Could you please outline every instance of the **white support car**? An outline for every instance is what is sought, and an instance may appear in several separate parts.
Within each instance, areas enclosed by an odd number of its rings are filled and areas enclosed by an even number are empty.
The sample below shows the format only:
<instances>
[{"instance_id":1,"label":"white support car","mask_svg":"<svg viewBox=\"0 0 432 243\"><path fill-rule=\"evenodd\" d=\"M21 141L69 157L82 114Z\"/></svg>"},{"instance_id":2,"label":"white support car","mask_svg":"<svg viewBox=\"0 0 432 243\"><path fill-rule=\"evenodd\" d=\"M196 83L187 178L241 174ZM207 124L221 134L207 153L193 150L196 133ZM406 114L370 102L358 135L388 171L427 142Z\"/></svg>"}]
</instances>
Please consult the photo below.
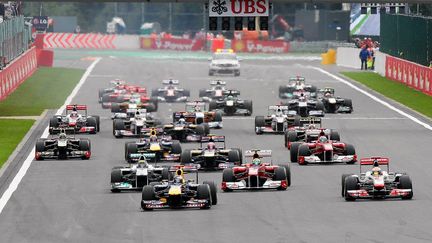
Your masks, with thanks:
<instances>
[{"instance_id":1,"label":"white support car","mask_svg":"<svg viewBox=\"0 0 432 243\"><path fill-rule=\"evenodd\" d=\"M209 68L209 76L212 76L216 74L232 74L235 76L240 76L240 65L239 60L235 53L234 53L232 49L225 49L221 50L217 50L209 60L210 61Z\"/></svg>"}]
</instances>

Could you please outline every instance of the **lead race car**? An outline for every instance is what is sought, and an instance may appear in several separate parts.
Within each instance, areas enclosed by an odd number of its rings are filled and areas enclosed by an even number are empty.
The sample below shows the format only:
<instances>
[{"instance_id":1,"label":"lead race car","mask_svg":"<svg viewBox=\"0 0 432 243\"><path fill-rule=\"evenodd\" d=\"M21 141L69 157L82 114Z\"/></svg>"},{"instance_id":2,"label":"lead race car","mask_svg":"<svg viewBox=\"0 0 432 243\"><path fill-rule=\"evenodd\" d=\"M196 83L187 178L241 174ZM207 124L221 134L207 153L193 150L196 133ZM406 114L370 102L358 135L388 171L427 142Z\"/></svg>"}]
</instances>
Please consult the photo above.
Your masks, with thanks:
<instances>
[{"instance_id":1,"label":"lead race car","mask_svg":"<svg viewBox=\"0 0 432 243\"><path fill-rule=\"evenodd\" d=\"M298 92L302 92L308 97L316 97L317 93L317 89L316 86L306 84L305 78L300 76L295 76L297 77L293 77L289 78L289 81L287 85L283 85L279 86L279 98L284 99L290 99L294 97L298 96Z\"/></svg>"},{"instance_id":2,"label":"lead race car","mask_svg":"<svg viewBox=\"0 0 432 243\"><path fill-rule=\"evenodd\" d=\"M148 158L153 158L154 154L152 153L142 153L138 159L137 163L124 166L116 166L112 168L111 173L111 192L118 192L126 190L141 190L146 185L148 185L153 182L160 182L160 181L172 179L173 175L172 174L167 167L158 166L149 164L147 161Z\"/></svg>"},{"instance_id":3,"label":"lead race car","mask_svg":"<svg viewBox=\"0 0 432 243\"><path fill-rule=\"evenodd\" d=\"M223 93L225 98L217 100L212 100L209 104L209 111L221 111L224 115L229 116L239 115L244 116L250 116L253 111L252 100L244 100L239 97L241 91L235 90L227 90Z\"/></svg>"},{"instance_id":4,"label":"lead race car","mask_svg":"<svg viewBox=\"0 0 432 243\"><path fill-rule=\"evenodd\" d=\"M91 144L89 139L83 138L78 139L73 136L66 136L66 129L62 129L58 135L58 136L53 135L48 138L41 138L36 141L35 148L35 160L53 159L57 159L64 160L74 158L80 158L83 160L88 160L91 155Z\"/></svg>"},{"instance_id":5,"label":"lead race car","mask_svg":"<svg viewBox=\"0 0 432 243\"><path fill-rule=\"evenodd\" d=\"M291 176L290 167L287 165L273 165L271 158L271 150L261 150L255 149L251 150L245 151L245 159L252 158L252 162L229 168L224 169L223 174L221 187L223 191L228 192L234 190L261 189L269 189L286 190L291 184ZM264 158L270 158L267 162L262 160Z\"/></svg>"},{"instance_id":6,"label":"lead race car","mask_svg":"<svg viewBox=\"0 0 432 243\"><path fill-rule=\"evenodd\" d=\"M150 128L144 128L142 131L142 136L139 140L132 142L125 142L125 160L131 163L136 161L140 158L141 154L153 154L155 155L151 158L156 161L180 161L180 157L182 152L181 146L178 140L172 140L171 136L164 135L162 128L156 128L154 127Z\"/></svg>"},{"instance_id":7,"label":"lead race car","mask_svg":"<svg viewBox=\"0 0 432 243\"><path fill-rule=\"evenodd\" d=\"M218 129L223 127L222 118L222 112L218 111L208 111L204 102L199 101L187 102L185 107L185 111L173 112L173 122L177 122L179 119L183 118L187 122L197 125L202 124L206 124L210 128L214 128Z\"/></svg>"},{"instance_id":8,"label":"lead race car","mask_svg":"<svg viewBox=\"0 0 432 243\"><path fill-rule=\"evenodd\" d=\"M391 198L412 199L413 195L412 181L406 173L396 172L390 172L389 167L389 158L379 157L373 157L369 158L364 158L360 160L360 175L350 174L342 174L342 197L344 197L346 201L353 201L357 199L384 199ZM361 171L363 166L374 166L371 170L364 172ZM386 166L386 170L382 170L379 166Z\"/></svg>"},{"instance_id":9,"label":"lead race car","mask_svg":"<svg viewBox=\"0 0 432 243\"><path fill-rule=\"evenodd\" d=\"M224 99L226 88L226 82L224 81L219 80L215 80L210 82L210 86L212 86L208 89L200 89L199 93L199 97L205 102L209 102L213 100L217 100Z\"/></svg>"},{"instance_id":10,"label":"lead race car","mask_svg":"<svg viewBox=\"0 0 432 243\"><path fill-rule=\"evenodd\" d=\"M170 79L168 80L163 80L162 83L165 86L162 88L152 90L152 92L151 96L156 98L160 101L165 102L185 102L190 96L190 91L182 88L179 88L178 86L180 82L177 80Z\"/></svg>"},{"instance_id":11,"label":"lead race car","mask_svg":"<svg viewBox=\"0 0 432 243\"><path fill-rule=\"evenodd\" d=\"M353 145L344 143L339 141L331 140L328 139L323 132L319 136L318 140L306 143L296 142L292 143L290 151L291 162L298 162L299 165L306 165L310 163L341 163L352 164L357 161L357 156Z\"/></svg>"},{"instance_id":12,"label":"lead race car","mask_svg":"<svg viewBox=\"0 0 432 243\"><path fill-rule=\"evenodd\" d=\"M208 136L202 137L201 142L200 148L192 149L187 149L182 152L181 159L181 164L186 165L192 164L196 165L198 169L209 170L213 170L222 169L235 166L236 165L240 165L242 161L242 151L237 148L232 148L230 149L226 148L225 140L225 136L210 135ZM224 146L217 146L222 144Z\"/></svg>"},{"instance_id":13,"label":"lead race car","mask_svg":"<svg viewBox=\"0 0 432 243\"><path fill-rule=\"evenodd\" d=\"M327 87L318 91L318 99L322 101L325 109L326 114L327 113L352 113L353 111L352 99L342 98L338 96L335 96L335 90L332 88Z\"/></svg>"},{"instance_id":14,"label":"lead race car","mask_svg":"<svg viewBox=\"0 0 432 243\"><path fill-rule=\"evenodd\" d=\"M66 106L65 115L56 115L50 118L49 127L49 134L56 134L65 129L66 128L71 128L65 130L68 132L72 131L75 133L88 133L93 134L97 133L100 129L100 117L95 115L91 116L87 115L87 105L79 105L75 104ZM79 111L84 111L84 114L80 114Z\"/></svg>"},{"instance_id":15,"label":"lead race car","mask_svg":"<svg viewBox=\"0 0 432 243\"><path fill-rule=\"evenodd\" d=\"M143 187L142 193L141 208L145 211L156 209L165 209L169 208L173 209L186 208L191 208L210 209L212 206L217 204L217 189L213 181L204 181L201 185L199 182L198 171L195 167L177 166L173 166L170 171L176 171L173 180L167 181L163 181L160 183L152 183ZM186 180L183 174L191 172L196 173L196 180Z\"/></svg>"}]
</instances>

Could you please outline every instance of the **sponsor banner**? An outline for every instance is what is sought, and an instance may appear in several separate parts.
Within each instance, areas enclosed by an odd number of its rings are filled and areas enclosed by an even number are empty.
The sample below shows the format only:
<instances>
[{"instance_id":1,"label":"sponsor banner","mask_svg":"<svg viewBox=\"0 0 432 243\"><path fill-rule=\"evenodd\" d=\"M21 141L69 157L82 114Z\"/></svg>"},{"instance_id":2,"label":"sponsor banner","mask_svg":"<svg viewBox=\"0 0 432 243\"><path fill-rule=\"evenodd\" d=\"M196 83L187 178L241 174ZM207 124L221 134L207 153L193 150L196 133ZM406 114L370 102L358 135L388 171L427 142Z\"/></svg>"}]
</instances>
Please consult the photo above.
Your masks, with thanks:
<instances>
[{"instance_id":1,"label":"sponsor banner","mask_svg":"<svg viewBox=\"0 0 432 243\"><path fill-rule=\"evenodd\" d=\"M209 0L209 4L208 8L210 17L229 17L260 16L269 16L269 0Z\"/></svg>"},{"instance_id":2,"label":"sponsor banner","mask_svg":"<svg viewBox=\"0 0 432 243\"><path fill-rule=\"evenodd\" d=\"M423 92L424 94L432 95L432 68L427 67L421 65L388 55L386 58L386 69L385 76L390 79L396 81L403 83L410 87Z\"/></svg>"},{"instance_id":3,"label":"sponsor banner","mask_svg":"<svg viewBox=\"0 0 432 243\"><path fill-rule=\"evenodd\" d=\"M203 50L205 45L205 40L193 39L168 38L159 38L145 37L141 37L141 48L144 49L160 49L165 50L188 51L198 51Z\"/></svg>"},{"instance_id":4,"label":"sponsor banner","mask_svg":"<svg viewBox=\"0 0 432 243\"><path fill-rule=\"evenodd\" d=\"M75 33L45 33L43 37L43 48L62 48L66 49L79 48L106 49L115 49L116 47L113 42L114 42L117 36L115 35L108 35L89 33L73 34Z\"/></svg>"},{"instance_id":5,"label":"sponsor banner","mask_svg":"<svg viewBox=\"0 0 432 243\"><path fill-rule=\"evenodd\" d=\"M263 53L286 53L289 51L289 47L290 47L289 43L284 41L272 41L250 40L233 40L231 44L231 48L236 52L240 52Z\"/></svg>"},{"instance_id":6,"label":"sponsor banner","mask_svg":"<svg viewBox=\"0 0 432 243\"><path fill-rule=\"evenodd\" d=\"M48 16L34 16L32 20L33 28L35 28L36 31L45 31L48 27Z\"/></svg>"},{"instance_id":7,"label":"sponsor banner","mask_svg":"<svg viewBox=\"0 0 432 243\"><path fill-rule=\"evenodd\" d=\"M15 90L20 84L33 74L37 67L37 57L35 48L31 48L23 54L15 59L7 66L2 70L0 70L0 100L2 100Z\"/></svg>"}]
</instances>

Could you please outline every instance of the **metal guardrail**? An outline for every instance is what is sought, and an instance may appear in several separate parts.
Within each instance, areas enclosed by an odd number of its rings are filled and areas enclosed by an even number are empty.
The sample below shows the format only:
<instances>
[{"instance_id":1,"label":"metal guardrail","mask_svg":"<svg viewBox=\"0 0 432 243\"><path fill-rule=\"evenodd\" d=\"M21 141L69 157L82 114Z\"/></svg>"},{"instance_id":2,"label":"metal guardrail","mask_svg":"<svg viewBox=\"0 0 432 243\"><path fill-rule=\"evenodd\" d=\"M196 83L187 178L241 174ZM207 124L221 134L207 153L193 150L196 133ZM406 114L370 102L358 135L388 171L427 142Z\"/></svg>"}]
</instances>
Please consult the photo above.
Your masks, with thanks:
<instances>
[{"instance_id":1,"label":"metal guardrail","mask_svg":"<svg viewBox=\"0 0 432 243\"><path fill-rule=\"evenodd\" d=\"M23 53L29 48L32 36L31 35L31 25L25 24L24 17L22 16L18 16L0 23L0 69L2 68L14 59Z\"/></svg>"},{"instance_id":2,"label":"metal guardrail","mask_svg":"<svg viewBox=\"0 0 432 243\"><path fill-rule=\"evenodd\" d=\"M327 52L328 49L336 49L339 47L355 47L354 43L341 42L331 41L322 41L304 42L300 42L292 41L294 42L290 42L291 47L290 48L290 52L301 52L320 53Z\"/></svg>"}]
</instances>

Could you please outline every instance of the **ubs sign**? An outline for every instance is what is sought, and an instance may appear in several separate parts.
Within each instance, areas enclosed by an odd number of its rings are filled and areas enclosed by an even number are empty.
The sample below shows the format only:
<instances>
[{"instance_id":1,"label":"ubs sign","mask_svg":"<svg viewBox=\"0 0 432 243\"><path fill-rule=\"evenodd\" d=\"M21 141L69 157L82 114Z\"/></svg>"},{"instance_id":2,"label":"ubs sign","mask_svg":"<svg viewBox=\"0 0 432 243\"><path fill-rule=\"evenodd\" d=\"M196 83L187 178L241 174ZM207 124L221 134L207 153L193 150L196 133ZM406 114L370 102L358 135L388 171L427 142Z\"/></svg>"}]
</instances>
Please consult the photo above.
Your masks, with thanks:
<instances>
[{"instance_id":1,"label":"ubs sign","mask_svg":"<svg viewBox=\"0 0 432 243\"><path fill-rule=\"evenodd\" d=\"M259 16L269 16L269 0L210 0L208 10L209 8L209 17L228 17Z\"/></svg>"}]
</instances>

